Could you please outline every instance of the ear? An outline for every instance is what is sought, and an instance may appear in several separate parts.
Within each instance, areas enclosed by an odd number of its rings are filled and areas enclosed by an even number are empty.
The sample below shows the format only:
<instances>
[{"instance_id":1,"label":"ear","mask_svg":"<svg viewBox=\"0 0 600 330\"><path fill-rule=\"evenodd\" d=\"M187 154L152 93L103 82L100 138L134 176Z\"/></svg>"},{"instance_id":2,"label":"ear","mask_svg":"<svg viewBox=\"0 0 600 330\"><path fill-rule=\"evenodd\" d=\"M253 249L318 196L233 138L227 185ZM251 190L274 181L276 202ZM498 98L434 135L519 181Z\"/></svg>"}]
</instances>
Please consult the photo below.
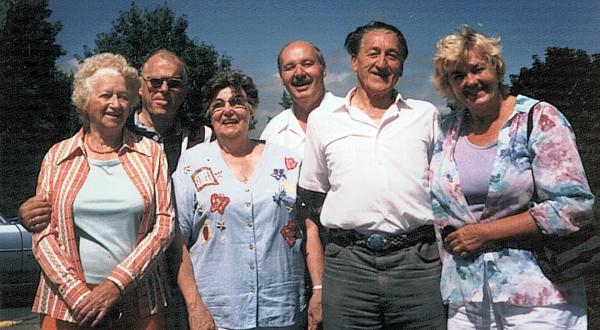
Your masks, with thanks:
<instances>
[{"instance_id":1,"label":"ear","mask_svg":"<svg viewBox=\"0 0 600 330\"><path fill-rule=\"evenodd\" d=\"M142 88L146 87L145 86L145 82L143 78L141 77L139 78L140 82L138 92L138 93L141 101L142 95Z\"/></svg>"},{"instance_id":2,"label":"ear","mask_svg":"<svg viewBox=\"0 0 600 330\"><path fill-rule=\"evenodd\" d=\"M324 79L327 75L327 67L324 67L323 70L323 75L322 73Z\"/></svg>"},{"instance_id":3,"label":"ear","mask_svg":"<svg viewBox=\"0 0 600 330\"><path fill-rule=\"evenodd\" d=\"M358 67L358 62L357 64L358 58L357 60L357 55L352 55L351 58L351 67L354 72L356 72Z\"/></svg>"}]
</instances>

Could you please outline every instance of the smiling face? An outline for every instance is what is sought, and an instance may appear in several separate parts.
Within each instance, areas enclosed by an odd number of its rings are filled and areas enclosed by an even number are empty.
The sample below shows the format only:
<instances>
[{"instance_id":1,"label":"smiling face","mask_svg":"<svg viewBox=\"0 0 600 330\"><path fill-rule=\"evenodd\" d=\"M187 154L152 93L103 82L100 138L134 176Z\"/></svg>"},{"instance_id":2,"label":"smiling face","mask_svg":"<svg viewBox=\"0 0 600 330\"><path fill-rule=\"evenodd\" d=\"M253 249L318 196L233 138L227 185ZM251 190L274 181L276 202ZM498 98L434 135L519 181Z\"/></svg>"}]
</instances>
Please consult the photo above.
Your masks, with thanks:
<instances>
[{"instance_id":1,"label":"smiling face","mask_svg":"<svg viewBox=\"0 0 600 330\"><path fill-rule=\"evenodd\" d=\"M147 111L152 117L159 117L167 119L175 117L179 108L185 99L185 90L182 86L170 88L166 80L163 81L160 87L153 87L150 78L157 78L165 79L174 78L183 79L183 64L177 58L157 54L148 59L145 65L142 75L143 81L139 92L141 97L142 107L143 111Z\"/></svg>"},{"instance_id":2,"label":"smiling face","mask_svg":"<svg viewBox=\"0 0 600 330\"><path fill-rule=\"evenodd\" d=\"M320 63L318 54L314 47L307 42L297 41L289 44L281 51L279 61L280 63L279 72L283 83L294 102L309 105L319 105L325 94L325 90L324 79L326 75L326 68Z\"/></svg>"},{"instance_id":3,"label":"smiling face","mask_svg":"<svg viewBox=\"0 0 600 330\"><path fill-rule=\"evenodd\" d=\"M398 80L402 76L404 59L402 56L401 47L397 37L393 32L385 30L374 30L365 33L361 40L360 47L358 54L352 57L351 61L352 69L357 75L359 83L359 87L365 90L369 94L373 94L380 95L390 93Z\"/></svg>"},{"instance_id":4,"label":"smiling face","mask_svg":"<svg viewBox=\"0 0 600 330\"><path fill-rule=\"evenodd\" d=\"M83 111L86 111L89 119L90 130L120 132L124 126L130 111L129 97L128 90L125 79L115 71L109 69L98 72L88 79L91 91L87 105Z\"/></svg>"},{"instance_id":5,"label":"smiling face","mask_svg":"<svg viewBox=\"0 0 600 330\"><path fill-rule=\"evenodd\" d=\"M449 83L456 100L468 108L471 109L487 105L491 102L497 101L502 96L502 92L500 88L500 82L496 70L476 48L468 51L466 58L458 63L454 66L449 67L447 75Z\"/></svg>"},{"instance_id":6,"label":"smiling face","mask_svg":"<svg viewBox=\"0 0 600 330\"><path fill-rule=\"evenodd\" d=\"M250 123L252 120L252 112L250 104L247 101L244 91L236 92L230 87L226 87L217 93L209 105L209 109L213 128L218 139L227 138L247 137Z\"/></svg>"}]
</instances>

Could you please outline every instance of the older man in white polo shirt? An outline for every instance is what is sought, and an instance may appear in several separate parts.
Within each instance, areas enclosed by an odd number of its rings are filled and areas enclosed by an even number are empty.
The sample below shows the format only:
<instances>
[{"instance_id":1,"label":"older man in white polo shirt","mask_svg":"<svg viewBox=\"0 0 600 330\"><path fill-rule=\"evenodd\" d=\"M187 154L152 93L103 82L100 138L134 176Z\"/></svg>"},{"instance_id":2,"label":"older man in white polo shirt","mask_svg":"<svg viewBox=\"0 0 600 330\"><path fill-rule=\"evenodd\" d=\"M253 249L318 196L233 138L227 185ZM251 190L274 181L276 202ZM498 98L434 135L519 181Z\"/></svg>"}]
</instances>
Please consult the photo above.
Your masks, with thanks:
<instances>
[{"instance_id":1,"label":"older man in white polo shirt","mask_svg":"<svg viewBox=\"0 0 600 330\"><path fill-rule=\"evenodd\" d=\"M352 70L357 73L358 85L346 95L345 106L333 110L315 112L309 117L304 161L301 173L300 187L311 192L303 196L312 209L319 209L324 196L320 221L330 231L325 254L325 267L323 283L323 322L326 329L445 329L446 315L439 290L440 262L431 221L432 217L427 176L436 130L436 108L428 102L403 98L394 88L403 70L403 64L408 52L405 39L396 27L380 22L372 22L358 28L347 36L345 45L351 57Z\"/></svg>"},{"instance_id":2,"label":"older man in white polo shirt","mask_svg":"<svg viewBox=\"0 0 600 330\"><path fill-rule=\"evenodd\" d=\"M319 48L309 42L300 40L288 43L281 50L278 57L278 68L281 79L292 100L292 107L281 112L268 123L261 135L261 140L274 142L283 145L301 155L304 153L305 135L308 117L310 113L318 109L334 109L343 105L344 99L336 96L326 91L324 81L327 71L326 64Z\"/></svg>"},{"instance_id":3,"label":"older man in white polo shirt","mask_svg":"<svg viewBox=\"0 0 600 330\"><path fill-rule=\"evenodd\" d=\"M293 150L300 155L304 155L305 135L309 114L320 109L336 109L344 104L344 99L336 96L326 91L324 81L327 72L325 60L319 48L309 42L300 40L288 43L281 50L278 57L278 70L282 81L292 100L292 107L283 111L271 120L265 128L260 139L279 144ZM307 227L304 231L306 235L305 257L307 265L311 265L309 272L311 285L307 291L311 298L309 303L308 314L308 329L315 329L321 320L321 297L323 257L323 250L315 221L306 223Z\"/></svg>"}]
</instances>

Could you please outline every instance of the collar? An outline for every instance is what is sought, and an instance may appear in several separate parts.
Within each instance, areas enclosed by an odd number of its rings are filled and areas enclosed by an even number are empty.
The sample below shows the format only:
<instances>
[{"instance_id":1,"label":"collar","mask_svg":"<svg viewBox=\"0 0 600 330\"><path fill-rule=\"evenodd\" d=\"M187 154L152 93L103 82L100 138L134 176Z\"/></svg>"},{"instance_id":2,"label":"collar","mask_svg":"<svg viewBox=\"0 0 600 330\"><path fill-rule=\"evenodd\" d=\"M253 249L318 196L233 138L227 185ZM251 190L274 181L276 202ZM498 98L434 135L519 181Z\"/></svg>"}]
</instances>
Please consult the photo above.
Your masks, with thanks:
<instances>
[{"instance_id":1,"label":"collar","mask_svg":"<svg viewBox=\"0 0 600 330\"><path fill-rule=\"evenodd\" d=\"M132 124L130 128L136 133L150 138L159 143L163 143L164 138L158 133L153 129L146 126L141 122L140 117L141 108L134 112ZM180 121L178 120L175 126L175 136L183 136L183 127Z\"/></svg>"},{"instance_id":2,"label":"collar","mask_svg":"<svg viewBox=\"0 0 600 330\"><path fill-rule=\"evenodd\" d=\"M398 112L402 109L413 109L408 103L406 99L402 97L401 93L394 89L393 91L396 95L394 103L392 103L388 109L392 109ZM352 97L355 93L358 87L353 87L347 94L344 101L345 107L340 107L335 111L346 109L346 111L352 108L359 109L356 107L350 106L350 101Z\"/></svg>"},{"instance_id":3,"label":"collar","mask_svg":"<svg viewBox=\"0 0 600 330\"><path fill-rule=\"evenodd\" d=\"M57 165L69 158L75 156L82 155L87 158L87 154L83 144L84 130L82 128L72 137L65 141L64 148L59 148L56 160L56 165ZM118 152L119 156L126 151L137 152L146 156L150 157L152 153L151 146L148 141L145 141L141 136L137 135L126 128L123 129L123 138L124 142Z\"/></svg>"}]
</instances>

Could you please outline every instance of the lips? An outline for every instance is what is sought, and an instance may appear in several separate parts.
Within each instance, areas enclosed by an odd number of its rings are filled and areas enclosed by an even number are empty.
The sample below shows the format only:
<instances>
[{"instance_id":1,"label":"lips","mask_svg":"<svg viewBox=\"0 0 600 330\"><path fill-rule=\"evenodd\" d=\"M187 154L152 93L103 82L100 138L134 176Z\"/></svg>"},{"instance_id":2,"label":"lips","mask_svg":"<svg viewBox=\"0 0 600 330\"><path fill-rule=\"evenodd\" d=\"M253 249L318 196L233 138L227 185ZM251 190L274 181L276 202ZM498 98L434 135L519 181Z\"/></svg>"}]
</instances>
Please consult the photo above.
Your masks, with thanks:
<instances>
[{"instance_id":1,"label":"lips","mask_svg":"<svg viewBox=\"0 0 600 330\"><path fill-rule=\"evenodd\" d=\"M238 120L234 119L226 119L221 122L223 126L224 125L229 125L238 124L239 122Z\"/></svg>"},{"instance_id":2,"label":"lips","mask_svg":"<svg viewBox=\"0 0 600 330\"><path fill-rule=\"evenodd\" d=\"M167 100L163 99L154 99L154 102L158 105L164 106L168 105L169 102Z\"/></svg>"},{"instance_id":3,"label":"lips","mask_svg":"<svg viewBox=\"0 0 600 330\"><path fill-rule=\"evenodd\" d=\"M114 117L118 118L121 117L121 113L109 112L104 113L108 116Z\"/></svg>"},{"instance_id":4,"label":"lips","mask_svg":"<svg viewBox=\"0 0 600 330\"><path fill-rule=\"evenodd\" d=\"M470 101L474 101L477 97L477 96L480 92L484 92L487 90L487 86L483 84L478 84L477 86L466 88L463 91L463 95Z\"/></svg>"}]
</instances>

